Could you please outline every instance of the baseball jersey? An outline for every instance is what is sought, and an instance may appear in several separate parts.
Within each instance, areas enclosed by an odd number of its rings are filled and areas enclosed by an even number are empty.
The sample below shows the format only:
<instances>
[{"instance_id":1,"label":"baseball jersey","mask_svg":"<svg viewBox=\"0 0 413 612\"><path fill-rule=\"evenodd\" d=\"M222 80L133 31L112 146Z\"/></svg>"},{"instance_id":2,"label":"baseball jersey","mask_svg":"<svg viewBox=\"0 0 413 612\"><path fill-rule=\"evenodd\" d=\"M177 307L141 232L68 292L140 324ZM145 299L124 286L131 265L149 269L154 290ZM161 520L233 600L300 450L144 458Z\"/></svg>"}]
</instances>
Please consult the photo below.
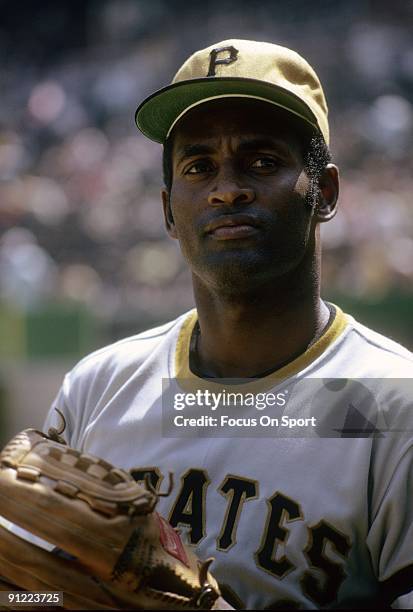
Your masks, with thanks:
<instances>
[{"instance_id":1,"label":"baseball jersey","mask_svg":"<svg viewBox=\"0 0 413 612\"><path fill-rule=\"evenodd\" d=\"M229 602L235 594L245 609L307 608L311 609L358 606L384 606L401 596L406 606L412 602L407 594L413 590L413 435L408 430L412 399L407 382L413 378L413 356L407 349L368 329L335 307L333 320L322 336L302 356L266 377L236 385L228 384L228 389L272 392L274 398L281 398L279 410L286 410L285 394L292 390L296 397L288 418L295 414L297 427L286 425L287 435L280 426L258 431L251 420L229 430L203 426L204 421L183 427L185 409L171 407L170 389L183 391L181 397L206 383L190 371L191 336L198 319L195 309L162 326L120 341L86 356L67 376L47 418L45 428L60 423L54 407L61 409L67 421L65 435L69 444L83 452L95 454L124 469L130 469L138 482L148 473L154 486L161 491L167 490L169 472L174 474L172 494L159 500L158 511L183 532L183 536L201 559L216 558L211 568ZM351 401L352 420L336 401L335 380L353 381L360 406ZM165 401L172 419L179 416L175 429L165 426ZM360 417L363 402L378 409ZM252 409L257 423L267 411ZM310 380L318 382L316 391L306 385ZM332 426L328 419L331 414L338 416Z\"/></svg>"}]
</instances>

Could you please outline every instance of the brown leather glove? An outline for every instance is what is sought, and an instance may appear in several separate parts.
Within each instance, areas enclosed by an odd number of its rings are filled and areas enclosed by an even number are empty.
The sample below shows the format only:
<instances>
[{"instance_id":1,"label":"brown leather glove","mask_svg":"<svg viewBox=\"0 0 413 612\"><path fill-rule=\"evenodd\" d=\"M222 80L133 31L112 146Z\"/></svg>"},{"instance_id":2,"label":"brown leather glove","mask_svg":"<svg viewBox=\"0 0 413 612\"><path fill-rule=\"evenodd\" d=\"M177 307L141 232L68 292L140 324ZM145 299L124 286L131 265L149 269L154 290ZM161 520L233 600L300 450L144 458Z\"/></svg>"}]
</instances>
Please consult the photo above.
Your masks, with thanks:
<instances>
[{"instance_id":1,"label":"brown leather glove","mask_svg":"<svg viewBox=\"0 0 413 612\"><path fill-rule=\"evenodd\" d=\"M94 456L83 454L65 445L54 429L48 435L29 428L13 438L0 454L0 513L7 519L54 545L60 554L46 551L0 527L0 575L24 589L35 591L63 591L65 609L101 609L182 610L211 609L219 596L218 584L207 570L211 560L201 563L183 543L178 534L155 510L158 496L148 482L146 488L137 484L130 474Z\"/></svg>"}]
</instances>

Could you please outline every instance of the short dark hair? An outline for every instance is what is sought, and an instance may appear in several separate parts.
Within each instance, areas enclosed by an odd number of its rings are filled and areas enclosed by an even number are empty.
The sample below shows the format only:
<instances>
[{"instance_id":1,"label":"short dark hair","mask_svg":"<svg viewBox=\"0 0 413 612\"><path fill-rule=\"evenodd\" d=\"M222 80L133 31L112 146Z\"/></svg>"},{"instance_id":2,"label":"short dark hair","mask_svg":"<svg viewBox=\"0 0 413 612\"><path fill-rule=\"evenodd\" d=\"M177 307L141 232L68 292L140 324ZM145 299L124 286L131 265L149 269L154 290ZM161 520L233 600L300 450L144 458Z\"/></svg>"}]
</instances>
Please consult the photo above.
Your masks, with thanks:
<instances>
[{"instance_id":1,"label":"short dark hair","mask_svg":"<svg viewBox=\"0 0 413 612\"><path fill-rule=\"evenodd\" d=\"M166 141L163 146L163 155L162 160L163 174L163 178L164 184L168 192L172 191L171 190L173 177L172 164L172 156L173 140L170 136Z\"/></svg>"},{"instance_id":2,"label":"short dark hair","mask_svg":"<svg viewBox=\"0 0 413 612\"><path fill-rule=\"evenodd\" d=\"M319 195L319 181L322 174L326 167L332 160L331 153L322 135L318 134L311 138L304 152L304 167L310 180L310 184L309 191L307 195L307 202L313 208L317 203Z\"/></svg>"},{"instance_id":3,"label":"short dark hair","mask_svg":"<svg viewBox=\"0 0 413 612\"><path fill-rule=\"evenodd\" d=\"M322 173L327 165L331 160L331 154L321 134L318 134L305 141L303 154L304 158L304 167L310 179L310 186L309 198L312 204L318 195L318 183ZM170 192L172 185L173 176L172 165L172 158L173 138L168 138L163 147L163 179L166 189Z\"/></svg>"}]
</instances>

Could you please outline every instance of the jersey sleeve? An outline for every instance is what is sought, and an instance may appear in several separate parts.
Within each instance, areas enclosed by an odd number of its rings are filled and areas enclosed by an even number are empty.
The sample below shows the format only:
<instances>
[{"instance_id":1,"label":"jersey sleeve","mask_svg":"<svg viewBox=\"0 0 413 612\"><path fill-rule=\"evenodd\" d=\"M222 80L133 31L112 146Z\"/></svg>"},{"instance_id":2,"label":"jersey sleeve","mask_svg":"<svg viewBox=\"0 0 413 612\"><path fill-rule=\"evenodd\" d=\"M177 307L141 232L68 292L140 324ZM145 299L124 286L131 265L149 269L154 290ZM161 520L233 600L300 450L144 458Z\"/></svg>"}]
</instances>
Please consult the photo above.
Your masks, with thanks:
<instances>
[{"instance_id":1,"label":"jersey sleeve","mask_svg":"<svg viewBox=\"0 0 413 612\"><path fill-rule=\"evenodd\" d=\"M400 597L400 602L406 596L413 591L413 441L397 439L393 441L393 452L391 452L391 440L378 440L376 453L381 456L376 462L375 467L372 471L370 485L373 493L370 501L371 521L367 542L375 574L378 578L383 599L389 605ZM387 452L379 453L387 447Z\"/></svg>"},{"instance_id":2,"label":"jersey sleeve","mask_svg":"<svg viewBox=\"0 0 413 612\"><path fill-rule=\"evenodd\" d=\"M98 369L95 373L92 368L86 368L81 361L79 365L75 366L65 377L58 393L51 406L44 422L43 431L47 432L50 427L56 428L60 432L62 428L62 415L65 423L64 431L60 434L72 448L81 450L84 431L91 419L91 415L102 392L98 383L105 378Z\"/></svg>"},{"instance_id":3,"label":"jersey sleeve","mask_svg":"<svg viewBox=\"0 0 413 612\"><path fill-rule=\"evenodd\" d=\"M394 609L400 609L404 610L413 609L413 591L411 591L411 592L407 594L397 598L390 606Z\"/></svg>"},{"instance_id":4,"label":"jersey sleeve","mask_svg":"<svg viewBox=\"0 0 413 612\"><path fill-rule=\"evenodd\" d=\"M73 415L69 407L68 394L69 385L67 376L66 376L62 385L50 408L43 425L43 430L46 434L50 428L54 428L60 431L63 429L61 435L66 441L69 446L74 446L73 433Z\"/></svg>"},{"instance_id":5,"label":"jersey sleeve","mask_svg":"<svg viewBox=\"0 0 413 612\"><path fill-rule=\"evenodd\" d=\"M81 450L84 431L90 422L93 412L99 404L100 399L104 395L111 377L105 358L105 351L101 350L91 354L80 361L67 373L59 390L51 406L44 423L45 433L51 427L61 430L62 418L59 413L63 415L65 422L65 429L61 435L71 447Z\"/></svg>"}]
</instances>

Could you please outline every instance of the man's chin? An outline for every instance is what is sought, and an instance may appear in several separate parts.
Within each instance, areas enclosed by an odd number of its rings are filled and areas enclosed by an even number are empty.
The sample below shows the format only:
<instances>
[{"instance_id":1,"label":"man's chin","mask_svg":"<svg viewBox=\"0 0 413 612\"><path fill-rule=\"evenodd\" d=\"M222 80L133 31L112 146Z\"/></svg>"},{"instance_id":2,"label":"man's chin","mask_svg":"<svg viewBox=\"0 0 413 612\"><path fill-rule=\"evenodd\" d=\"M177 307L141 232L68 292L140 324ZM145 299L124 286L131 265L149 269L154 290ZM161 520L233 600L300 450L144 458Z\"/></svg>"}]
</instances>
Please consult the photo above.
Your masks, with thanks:
<instances>
[{"instance_id":1,"label":"man's chin","mask_svg":"<svg viewBox=\"0 0 413 612\"><path fill-rule=\"evenodd\" d=\"M228 253L221 253L210 258L201 265L192 271L202 284L208 286L222 294L233 295L249 294L277 281L281 282L291 271L297 265L297 261L285 260L276 260L267 258L257 257L256 253L252 256L234 256Z\"/></svg>"}]
</instances>

